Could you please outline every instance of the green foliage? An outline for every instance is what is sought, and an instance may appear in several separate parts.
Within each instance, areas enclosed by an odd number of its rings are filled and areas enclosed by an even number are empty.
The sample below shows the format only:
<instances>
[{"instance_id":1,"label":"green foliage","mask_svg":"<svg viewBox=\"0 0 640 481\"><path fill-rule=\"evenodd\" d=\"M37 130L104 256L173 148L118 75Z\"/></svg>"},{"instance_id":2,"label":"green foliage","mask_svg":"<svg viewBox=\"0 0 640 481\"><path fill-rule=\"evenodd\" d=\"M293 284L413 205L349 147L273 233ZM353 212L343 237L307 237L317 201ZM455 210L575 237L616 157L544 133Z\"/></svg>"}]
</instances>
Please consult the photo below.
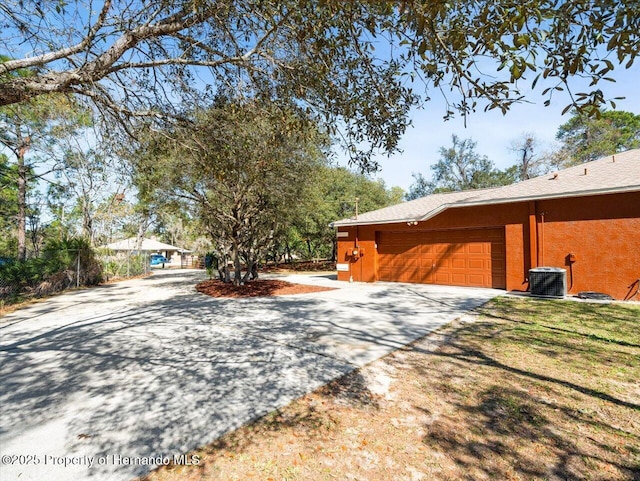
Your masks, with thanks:
<instances>
[{"instance_id":1,"label":"green foliage","mask_svg":"<svg viewBox=\"0 0 640 481\"><path fill-rule=\"evenodd\" d=\"M75 131L80 128L89 126L91 122L90 113L72 98L64 95L44 95L24 102L0 107L0 142L17 156L19 151L22 147L28 152L48 152L55 143L56 138L66 133Z\"/></svg>"},{"instance_id":2,"label":"green foliage","mask_svg":"<svg viewBox=\"0 0 640 481\"><path fill-rule=\"evenodd\" d=\"M62 153L58 168L55 172L56 184L51 184L49 188L49 197L50 205L54 206L53 212L59 211L63 212L66 203L70 201L72 205L72 209L67 216L74 224L81 226L81 235L93 245L96 234L94 222L101 201L106 199L113 190L110 182L117 180L109 176L113 166L112 160L105 154L103 149L94 149L82 150L72 132L61 139L62 146Z\"/></svg>"},{"instance_id":3,"label":"green foliage","mask_svg":"<svg viewBox=\"0 0 640 481\"><path fill-rule=\"evenodd\" d=\"M390 189L380 180L374 181L363 175L342 167L325 167L318 168L311 182L306 196L302 199L298 209L293 211L295 215L293 225L281 247L287 246L291 252L305 259L334 257L335 231L329 224L339 219L356 216L356 199L359 214L401 202L404 192L397 187Z\"/></svg>"},{"instance_id":4,"label":"green foliage","mask_svg":"<svg viewBox=\"0 0 640 481\"><path fill-rule=\"evenodd\" d=\"M235 264L236 276L240 275L241 259L248 266L253 266L290 222L291 213L301 201L314 169L324 161L323 149L326 138L315 125L298 107L253 100L231 99L220 97L210 109L196 112L194 123L187 128L158 135L150 132L149 140L140 152L135 164L135 180L142 198L146 203L169 208L184 207L197 219L209 235L224 270L230 259Z\"/></svg>"},{"instance_id":5,"label":"green foliage","mask_svg":"<svg viewBox=\"0 0 640 481\"><path fill-rule=\"evenodd\" d=\"M613 81L617 69L630 69L638 55L640 35L640 6L636 0L530 0L522 3L509 0L483 0L463 2L310 0L248 1L107 2L88 17L83 2L40 2L9 0L7 9L0 9L3 45L9 56L0 63L0 105L17 104L52 92L84 95L106 114L125 122L143 115L162 121L181 116L189 105L205 105L220 88L247 88L253 95L290 101L312 110L336 137L342 137L345 147L361 168L375 168L372 151L393 152L406 127L411 106L420 101L417 90L424 87L423 99L428 100L433 91L447 93L447 115L467 114L479 108L506 110L525 99L519 84L526 80L540 85L547 103L571 86L571 77L585 78L591 83L586 91L572 93L570 106L592 115L608 101L603 84Z\"/></svg>"},{"instance_id":6,"label":"green foliage","mask_svg":"<svg viewBox=\"0 0 640 481\"><path fill-rule=\"evenodd\" d=\"M0 257L15 257L17 250L17 242L15 232L15 218L17 214L17 172L15 166L9 164L7 156L0 153Z\"/></svg>"},{"instance_id":7,"label":"green foliage","mask_svg":"<svg viewBox=\"0 0 640 481\"><path fill-rule=\"evenodd\" d=\"M31 258L24 261L0 265L0 302L11 302L23 296L28 295L42 296L76 286L78 282L82 286L97 285L102 279L102 268L89 244L83 239L70 238L61 240L50 239L46 242L40 257ZM80 279L77 278L78 261L80 265Z\"/></svg>"},{"instance_id":8,"label":"green foliage","mask_svg":"<svg viewBox=\"0 0 640 481\"><path fill-rule=\"evenodd\" d=\"M60 136L73 134L78 128L85 127L88 121L88 111L77 103L73 97L59 94L51 94L27 99L21 103L16 103L0 107L0 145L13 155L16 166L15 180L17 187L15 223L17 242L17 258L22 261L26 259L26 232L27 216L38 210L29 204L29 192L33 190L39 177L36 173L35 166L54 156L53 163L57 162L53 153ZM19 75L8 74L12 78L30 78L34 75Z\"/></svg>"},{"instance_id":9,"label":"green foliage","mask_svg":"<svg viewBox=\"0 0 640 481\"><path fill-rule=\"evenodd\" d=\"M104 280L108 280L138 276L149 272L149 256L146 254L136 254L114 255L109 252L99 252L99 260L101 264Z\"/></svg>"},{"instance_id":10,"label":"green foliage","mask_svg":"<svg viewBox=\"0 0 640 481\"><path fill-rule=\"evenodd\" d=\"M433 171L433 178L430 182L420 174L414 174L415 183L411 187L406 199L412 200L432 193L486 188L507 185L516 181L518 174L518 168L511 168L504 171L495 168L493 163L485 156L481 156L475 151L476 143L470 139L461 140L454 134L452 140L452 146L448 148L440 148L440 160L430 167Z\"/></svg>"},{"instance_id":11,"label":"green foliage","mask_svg":"<svg viewBox=\"0 0 640 481\"><path fill-rule=\"evenodd\" d=\"M112 194L107 196L97 203L92 218L94 233L94 245L102 245L115 241L114 237L125 238L136 236L138 227L136 215L136 206L126 200L124 194Z\"/></svg>"},{"instance_id":12,"label":"green foliage","mask_svg":"<svg viewBox=\"0 0 640 481\"><path fill-rule=\"evenodd\" d=\"M435 192L437 188L435 184L431 181L424 177L422 173L415 173L415 172L411 174L415 181L411 185L405 197L407 201L414 200L431 194Z\"/></svg>"},{"instance_id":13,"label":"green foliage","mask_svg":"<svg viewBox=\"0 0 640 481\"><path fill-rule=\"evenodd\" d=\"M635 1L596 0L586 4L581 0L537 0L516 3L504 0L448 3L438 2L409 2L404 14L415 33L410 43L420 69L435 86L450 84L460 90L461 100L451 104L451 111L473 111L479 99L487 101L487 109L500 108L504 113L512 104L525 98L518 87L518 81L532 77L534 85L544 81L543 95L547 96L546 104L550 103L553 93L569 89L571 76L584 76L591 80L592 90L574 94L575 108L592 115L606 100L603 89L594 87L604 81L611 81L615 68L630 68L638 54L638 40L640 33L640 5Z\"/></svg>"},{"instance_id":14,"label":"green foliage","mask_svg":"<svg viewBox=\"0 0 640 481\"><path fill-rule=\"evenodd\" d=\"M619 152L640 147L640 115L624 111L606 111L594 118L589 118L576 112L569 121L559 127L556 137L562 142L561 154L565 159L565 165L572 165L590 161Z\"/></svg>"}]
</instances>

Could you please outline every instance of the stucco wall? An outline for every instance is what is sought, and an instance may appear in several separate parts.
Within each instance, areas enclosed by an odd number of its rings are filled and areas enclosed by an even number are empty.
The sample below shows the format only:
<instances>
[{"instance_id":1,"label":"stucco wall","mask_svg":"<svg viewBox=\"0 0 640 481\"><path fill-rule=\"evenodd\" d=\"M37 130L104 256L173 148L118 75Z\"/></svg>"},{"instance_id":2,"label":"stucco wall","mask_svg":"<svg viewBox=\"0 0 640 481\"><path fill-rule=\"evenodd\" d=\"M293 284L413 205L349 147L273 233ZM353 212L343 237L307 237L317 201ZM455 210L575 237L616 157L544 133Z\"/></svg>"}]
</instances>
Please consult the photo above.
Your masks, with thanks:
<instances>
[{"instance_id":1,"label":"stucco wall","mask_svg":"<svg viewBox=\"0 0 640 481\"><path fill-rule=\"evenodd\" d=\"M571 199L537 202L539 264L567 268L567 282L570 292L593 291L607 293L618 299L627 299L637 292L640 275L640 192L635 194L595 196L589 198ZM575 263L568 259L569 253L575 255Z\"/></svg>"},{"instance_id":2,"label":"stucco wall","mask_svg":"<svg viewBox=\"0 0 640 481\"><path fill-rule=\"evenodd\" d=\"M522 202L450 209L427 221L410 226L405 223L340 228L340 232L348 232L349 236L338 238L338 263L348 267L348 271L338 271L338 279L347 281L352 277L354 281L375 282L377 277L376 232L493 227L503 226L505 230L507 290L526 290L528 286L528 269L540 265L567 268L567 281L571 293L588 290L608 293L619 299L624 299L634 292L640 273L640 192L634 193L603 195L532 202ZM357 245L364 250L364 256L355 259L346 254ZM575 254L575 263L567 263L568 254Z\"/></svg>"}]
</instances>

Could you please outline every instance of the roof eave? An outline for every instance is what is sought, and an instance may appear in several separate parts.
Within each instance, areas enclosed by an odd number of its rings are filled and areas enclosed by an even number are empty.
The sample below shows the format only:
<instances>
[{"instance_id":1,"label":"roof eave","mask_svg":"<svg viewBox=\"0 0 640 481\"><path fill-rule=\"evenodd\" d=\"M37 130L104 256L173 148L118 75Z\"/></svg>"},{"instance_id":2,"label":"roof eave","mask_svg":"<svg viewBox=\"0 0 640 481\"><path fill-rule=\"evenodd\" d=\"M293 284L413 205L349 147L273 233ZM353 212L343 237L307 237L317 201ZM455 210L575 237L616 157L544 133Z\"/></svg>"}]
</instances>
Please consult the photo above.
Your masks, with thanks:
<instances>
[{"instance_id":1,"label":"roof eave","mask_svg":"<svg viewBox=\"0 0 640 481\"><path fill-rule=\"evenodd\" d=\"M508 203L523 202L539 200L568 198L593 195L599 195L630 192L640 191L640 185L634 185L630 186L603 189L583 190L570 192L517 197L509 197L494 199L475 201L463 201L446 206L449 207L460 207L473 206L488 205Z\"/></svg>"},{"instance_id":2,"label":"roof eave","mask_svg":"<svg viewBox=\"0 0 640 481\"><path fill-rule=\"evenodd\" d=\"M388 224L412 222L418 222L427 220L431 218L450 207L452 204L444 204L430 211L426 214L422 216L417 216L402 218L390 219L379 221L359 221L355 219L351 222L338 221L330 224L331 227L344 227L360 225L369 225Z\"/></svg>"},{"instance_id":3,"label":"roof eave","mask_svg":"<svg viewBox=\"0 0 640 481\"><path fill-rule=\"evenodd\" d=\"M345 221L339 221L329 224L332 228L358 226L365 225L377 225L412 222L422 222L430 219L450 208L456 208L474 206L501 204L507 203L524 202L538 200L567 198L591 195L598 195L629 192L640 191L640 184L628 186L603 189L584 190L562 193L546 194L531 196L513 197L473 201L467 201L463 200L452 203L444 204L437 208L420 217L403 218L382 220L378 221L360 221L356 220L344 222Z\"/></svg>"},{"instance_id":4,"label":"roof eave","mask_svg":"<svg viewBox=\"0 0 640 481\"><path fill-rule=\"evenodd\" d=\"M360 221L356 220L350 221L338 221L330 223L329 226L333 228L346 227L365 225L391 224L396 223L401 223L418 221L418 218L403 218L401 219L396 219L376 221L366 221L368 220Z\"/></svg>"}]
</instances>

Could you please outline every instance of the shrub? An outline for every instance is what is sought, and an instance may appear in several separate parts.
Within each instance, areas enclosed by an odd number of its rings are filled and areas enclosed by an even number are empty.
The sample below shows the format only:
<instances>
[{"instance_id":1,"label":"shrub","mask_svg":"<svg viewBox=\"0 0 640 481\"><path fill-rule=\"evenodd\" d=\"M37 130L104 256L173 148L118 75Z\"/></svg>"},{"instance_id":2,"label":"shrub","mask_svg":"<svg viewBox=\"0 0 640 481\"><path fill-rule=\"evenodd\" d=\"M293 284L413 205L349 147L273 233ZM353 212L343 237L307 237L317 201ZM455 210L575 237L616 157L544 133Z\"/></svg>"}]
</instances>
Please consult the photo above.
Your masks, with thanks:
<instances>
[{"instance_id":1,"label":"shrub","mask_svg":"<svg viewBox=\"0 0 640 481\"><path fill-rule=\"evenodd\" d=\"M100 255L100 260L102 264L103 274L105 280L124 278L145 274L149 272L149 258L147 254L113 253L107 250L103 250Z\"/></svg>"},{"instance_id":2,"label":"shrub","mask_svg":"<svg viewBox=\"0 0 640 481\"><path fill-rule=\"evenodd\" d=\"M17 262L0 266L0 301L6 301L13 302L23 296L41 296L46 295L79 285L86 286L99 284L103 278L101 265L87 241L79 238L67 238L60 240L50 240L45 244L40 257L28 259L23 262ZM78 259L80 268L80 274L78 279Z\"/></svg>"}]
</instances>

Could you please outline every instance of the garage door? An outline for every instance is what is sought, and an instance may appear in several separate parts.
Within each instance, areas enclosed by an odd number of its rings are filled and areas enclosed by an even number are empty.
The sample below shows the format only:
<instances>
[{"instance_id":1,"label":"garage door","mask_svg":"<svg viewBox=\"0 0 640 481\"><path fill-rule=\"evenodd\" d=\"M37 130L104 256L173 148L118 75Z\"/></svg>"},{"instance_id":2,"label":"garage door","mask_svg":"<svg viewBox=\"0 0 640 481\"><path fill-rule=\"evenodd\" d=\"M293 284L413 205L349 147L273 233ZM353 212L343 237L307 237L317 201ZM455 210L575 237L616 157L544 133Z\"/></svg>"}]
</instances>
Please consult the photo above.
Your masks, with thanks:
<instances>
[{"instance_id":1,"label":"garage door","mask_svg":"<svg viewBox=\"0 0 640 481\"><path fill-rule=\"evenodd\" d=\"M504 228L491 229L411 232L379 232L377 237L378 249L378 278L383 281L438 284L445 285L506 288L505 253Z\"/></svg>"}]
</instances>

